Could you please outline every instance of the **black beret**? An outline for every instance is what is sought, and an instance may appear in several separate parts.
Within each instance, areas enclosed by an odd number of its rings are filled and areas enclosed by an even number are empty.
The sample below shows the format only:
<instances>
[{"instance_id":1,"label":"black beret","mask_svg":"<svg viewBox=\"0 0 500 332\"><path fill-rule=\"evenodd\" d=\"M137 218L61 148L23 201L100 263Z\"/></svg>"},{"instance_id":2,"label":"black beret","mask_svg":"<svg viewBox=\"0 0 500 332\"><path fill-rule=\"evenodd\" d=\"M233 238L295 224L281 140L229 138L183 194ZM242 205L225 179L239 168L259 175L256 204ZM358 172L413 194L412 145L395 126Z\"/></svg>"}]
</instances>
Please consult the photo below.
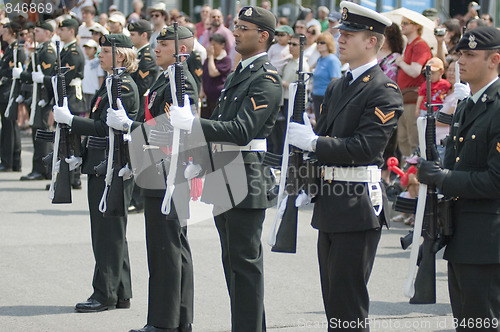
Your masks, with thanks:
<instances>
[{"instance_id":1,"label":"black beret","mask_svg":"<svg viewBox=\"0 0 500 332\"><path fill-rule=\"evenodd\" d=\"M261 7L254 7L248 6L242 8L239 13L238 18L240 20L246 21L254 24L267 31L274 33L276 28L276 24L277 20L273 13L268 10Z\"/></svg>"},{"instance_id":2,"label":"black beret","mask_svg":"<svg viewBox=\"0 0 500 332\"><path fill-rule=\"evenodd\" d=\"M129 37L124 35L125 34L106 34L108 35L103 35L99 40L100 47L101 46L112 46L114 42L116 47L130 48L134 47Z\"/></svg>"},{"instance_id":3,"label":"black beret","mask_svg":"<svg viewBox=\"0 0 500 332\"><path fill-rule=\"evenodd\" d=\"M128 24L128 29L130 32L134 31L139 33L140 34L144 33L145 32L152 31L152 28L150 22L146 20L142 19L141 20Z\"/></svg>"},{"instance_id":4,"label":"black beret","mask_svg":"<svg viewBox=\"0 0 500 332\"><path fill-rule=\"evenodd\" d=\"M174 40L175 38L174 28L173 25L169 26L162 29L157 37L157 40ZM177 33L178 31L178 39L180 40L189 38L193 37L193 33L187 28L183 26L178 26Z\"/></svg>"},{"instance_id":5,"label":"black beret","mask_svg":"<svg viewBox=\"0 0 500 332\"><path fill-rule=\"evenodd\" d=\"M65 19L59 23L59 27L64 27L75 28L75 32L76 30L78 33L78 28L80 24L79 24L77 20L73 19Z\"/></svg>"},{"instance_id":6,"label":"black beret","mask_svg":"<svg viewBox=\"0 0 500 332\"><path fill-rule=\"evenodd\" d=\"M3 25L4 28L8 28L12 30L15 33L17 33L21 31L22 29L21 25L19 23L12 21Z\"/></svg>"},{"instance_id":7,"label":"black beret","mask_svg":"<svg viewBox=\"0 0 500 332\"><path fill-rule=\"evenodd\" d=\"M51 24L45 21L38 21L37 20L36 27L47 30L51 32L53 32L53 28Z\"/></svg>"},{"instance_id":8,"label":"black beret","mask_svg":"<svg viewBox=\"0 0 500 332\"><path fill-rule=\"evenodd\" d=\"M491 27L478 27L468 31L463 35L458 44L456 48L457 51L462 50L491 50L500 48L500 31L495 28Z\"/></svg>"}]
</instances>

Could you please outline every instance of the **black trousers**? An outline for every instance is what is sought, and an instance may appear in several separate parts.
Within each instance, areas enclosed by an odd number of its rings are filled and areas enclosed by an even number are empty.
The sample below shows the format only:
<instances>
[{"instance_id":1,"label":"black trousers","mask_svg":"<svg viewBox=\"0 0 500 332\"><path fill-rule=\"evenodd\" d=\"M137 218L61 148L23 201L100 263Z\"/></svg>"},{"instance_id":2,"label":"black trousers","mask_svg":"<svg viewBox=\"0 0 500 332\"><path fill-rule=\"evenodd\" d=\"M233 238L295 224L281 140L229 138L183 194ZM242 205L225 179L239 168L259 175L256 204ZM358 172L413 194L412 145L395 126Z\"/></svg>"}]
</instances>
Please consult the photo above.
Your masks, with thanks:
<instances>
[{"instance_id":1,"label":"black trousers","mask_svg":"<svg viewBox=\"0 0 500 332\"><path fill-rule=\"evenodd\" d=\"M328 332L348 326L348 330L359 331L369 331L368 324L357 325L358 321L364 322L368 318L369 298L367 287L381 233L381 229L372 229L367 231L338 233L329 233L320 231L318 239L318 253L321 283L324 305L329 325Z\"/></svg>"},{"instance_id":2,"label":"black trousers","mask_svg":"<svg viewBox=\"0 0 500 332\"><path fill-rule=\"evenodd\" d=\"M100 176L88 175L88 201L90 213L92 246L95 259L95 266L92 284L95 292L90 296L103 304L110 305L115 305L118 299L127 299L132 297L130 267L127 241L126 236L127 217L104 217L99 210L99 205L105 185L104 176ZM131 193L133 186L133 180L130 179L124 182L124 188L126 211L130 200Z\"/></svg>"},{"instance_id":3,"label":"black trousers","mask_svg":"<svg viewBox=\"0 0 500 332\"><path fill-rule=\"evenodd\" d=\"M193 323L194 289L193 268L190 248L187 237L187 227L181 225L174 211L167 216L161 213L162 197L154 197L144 196L144 212L146 224L146 235L149 275L149 296L147 324L161 328L177 328L182 324Z\"/></svg>"},{"instance_id":4,"label":"black trousers","mask_svg":"<svg viewBox=\"0 0 500 332\"><path fill-rule=\"evenodd\" d=\"M451 304L454 318L457 319L456 331L471 331L475 330L488 331L500 331L500 264L461 264L448 262L448 284Z\"/></svg>"},{"instance_id":5,"label":"black trousers","mask_svg":"<svg viewBox=\"0 0 500 332\"><path fill-rule=\"evenodd\" d=\"M219 234L222 250L222 261L231 303L232 332L258 332L265 331L263 261L262 246L261 242L262 226L265 216L265 209L242 209L234 208L215 217L215 223Z\"/></svg>"},{"instance_id":6,"label":"black trousers","mask_svg":"<svg viewBox=\"0 0 500 332\"><path fill-rule=\"evenodd\" d=\"M42 158L48 155L53 150L52 143L42 142L35 140L36 132L38 129L43 130L49 130L48 120L49 114L52 108L52 104L49 104L44 107L37 107L32 128L32 138L34 149L32 163L32 172L37 172L41 174L47 175L51 173L43 163Z\"/></svg>"},{"instance_id":7,"label":"black trousers","mask_svg":"<svg viewBox=\"0 0 500 332\"><path fill-rule=\"evenodd\" d=\"M21 165L21 143L20 130L17 121L17 103L11 106L11 111L16 110L15 114L9 114L9 118L5 117L5 112L8 105L4 103L0 103L1 123L1 127L0 142L1 140L0 152L1 164L8 168L13 168L20 171Z\"/></svg>"}]
</instances>

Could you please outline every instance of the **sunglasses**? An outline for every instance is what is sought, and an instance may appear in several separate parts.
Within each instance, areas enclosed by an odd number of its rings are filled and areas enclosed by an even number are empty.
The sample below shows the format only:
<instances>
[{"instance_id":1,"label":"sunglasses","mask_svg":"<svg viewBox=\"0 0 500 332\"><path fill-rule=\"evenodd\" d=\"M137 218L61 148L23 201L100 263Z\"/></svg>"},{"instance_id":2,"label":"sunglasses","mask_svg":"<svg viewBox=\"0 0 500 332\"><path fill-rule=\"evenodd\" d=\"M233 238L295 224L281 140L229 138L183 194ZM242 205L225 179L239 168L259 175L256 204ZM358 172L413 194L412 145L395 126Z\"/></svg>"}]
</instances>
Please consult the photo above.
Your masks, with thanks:
<instances>
[{"instance_id":1,"label":"sunglasses","mask_svg":"<svg viewBox=\"0 0 500 332\"><path fill-rule=\"evenodd\" d=\"M316 30L306 30L306 32L312 35L315 35L316 34Z\"/></svg>"},{"instance_id":2,"label":"sunglasses","mask_svg":"<svg viewBox=\"0 0 500 332\"><path fill-rule=\"evenodd\" d=\"M247 26L243 25L234 25L233 27L233 31L239 30L244 32L250 30L256 30L261 32L264 30L257 28L251 28Z\"/></svg>"},{"instance_id":3,"label":"sunglasses","mask_svg":"<svg viewBox=\"0 0 500 332\"><path fill-rule=\"evenodd\" d=\"M152 14L151 17L156 17L154 18L159 17L162 15L160 14Z\"/></svg>"},{"instance_id":4,"label":"sunglasses","mask_svg":"<svg viewBox=\"0 0 500 332\"><path fill-rule=\"evenodd\" d=\"M401 25L404 26L410 25L414 23L410 22L408 22L404 21L406 22L401 22Z\"/></svg>"},{"instance_id":5,"label":"sunglasses","mask_svg":"<svg viewBox=\"0 0 500 332\"><path fill-rule=\"evenodd\" d=\"M321 45L325 45L327 43L324 41L318 41L317 44Z\"/></svg>"},{"instance_id":6,"label":"sunglasses","mask_svg":"<svg viewBox=\"0 0 500 332\"><path fill-rule=\"evenodd\" d=\"M288 34L283 33L279 33L277 34L276 35L276 36L281 37L287 36Z\"/></svg>"},{"instance_id":7,"label":"sunglasses","mask_svg":"<svg viewBox=\"0 0 500 332\"><path fill-rule=\"evenodd\" d=\"M295 26L296 29L305 29L305 26Z\"/></svg>"},{"instance_id":8,"label":"sunglasses","mask_svg":"<svg viewBox=\"0 0 500 332\"><path fill-rule=\"evenodd\" d=\"M301 44L298 43L288 42L288 45L293 46L298 46Z\"/></svg>"}]
</instances>

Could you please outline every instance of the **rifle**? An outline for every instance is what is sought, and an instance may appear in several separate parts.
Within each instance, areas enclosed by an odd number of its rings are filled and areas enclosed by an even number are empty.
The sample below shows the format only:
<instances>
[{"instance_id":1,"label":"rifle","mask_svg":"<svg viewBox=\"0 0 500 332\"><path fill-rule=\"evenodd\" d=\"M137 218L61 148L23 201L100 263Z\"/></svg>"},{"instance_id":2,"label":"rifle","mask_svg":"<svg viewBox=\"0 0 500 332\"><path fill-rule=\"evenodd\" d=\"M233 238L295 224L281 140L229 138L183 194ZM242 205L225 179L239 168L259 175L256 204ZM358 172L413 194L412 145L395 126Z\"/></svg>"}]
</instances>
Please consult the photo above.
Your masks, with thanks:
<instances>
[{"instance_id":1,"label":"rifle","mask_svg":"<svg viewBox=\"0 0 500 332\"><path fill-rule=\"evenodd\" d=\"M106 171L105 182L105 188L99 205L99 209L105 217L122 217L126 215L125 206L123 177L118 175L120 171L127 163L127 157L128 153L124 136L122 132L109 127L109 140ZM116 66L116 49L115 42L112 40L112 60L113 64L112 71L113 73L106 78L106 85L109 102L112 109L118 109L118 99L121 99L121 79L118 71L123 69Z\"/></svg>"},{"instance_id":2,"label":"rifle","mask_svg":"<svg viewBox=\"0 0 500 332\"><path fill-rule=\"evenodd\" d=\"M175 51L174 56L176 60L174 64L170 65L167 69L169 75L172 104L175 106L184 107L185 83L185 78L183 66L181 59L183 57L188 57L188 54L179 54L178 37L178 22L173 22L174 32ZM181 143L181 129L173 127L172 147L171 151L169 169L166 180L166 189L163 201L162 200L161 212L166 215L170 214L171 208L171 203L175 186L175 181L177 174L177 166ZM184 131L183 136L184 142L186 133ZM164 169L165 174L166 169Z\"/></svg>"},{"instance_id":3,"label":"rifle","mask_svg":"<svg viewBox=\"0 0 500 332\"><path fill-rule=\"evenodd\" d=\"M307 167L307 174L312 175L315 173L313 164L307 153L295 147L289 147L288 140L288 129L285 137L284 148L281 169L281 175L278 193L277 207L278 209L275 219L268 237L268 244L272 246L272 251L277 252L296 253L298 211L299 203L296 199L301 195L308 195L306 192L308 183L307 180L300 176L299 172L303 167ZM298 81L290 84L289 89L289 100L287 122L287 129L291 121L297 122L303 124L303 114L305 110L306 94L306 74L312 75L303 71L303 56L305 41L305 36L300 36L300 50L298 74ZM285 187L292 190L290 194L285 193Z\"/></svg>"},{"instance_id":4,"label":"rifle","mask_svg":"<svg viewBox=\"0 0 500 332\"><path fill-rule=\"evenodd\" d=\"M423 236L424 240L421 246L413 245L410 256L410 266L407 281L405 287L405 295L411 298L409 303L416 304L427 304L436 303L436 283L435 256L436 252L435 243L438 237L438 200L435 186L430 186L420 183L412 242L415 244L419 243L420 236ZM427 65L425 69L427 89L427 100L426 104L427 112L426 116L417 118L417 124L419 136L419 144L421 157L430 161L439 161L439 156L436 147L436 112L434 112L434 107L439 105L431 103L431 96L430 65ZM418 263L418 270L414 281L415 271Z\"/></svg>"},{"instance_id":5,"label":"rifle","mask_svg":"<svg viewBox=\"0 0 500 332\"><path fill-rule=\"evenodd\" d=\"M32 95L32 99L30 109L30 114L29 125L33 127L35 116L35 114L37 106L38 100L37 102L38 96L38 83L34 82L33 81ZM37 70L36 61L36 45L35 32L33 32L34 51L31 55L31 59L32 71L36 71Z\"/></svg>"},{"instance_id":6,"label":"rifle","mask_svg":"<svg viewBox=\"0 0 500 332\"><path fill-rule=\"evenodd\" d=\"M12 81L11 89L10 91L8 104L5 113L5 118L8 118L10 114L10 109L12 106L14 98L14 94L16 87L18 79L13 78ZM17 41L16 41L13 47L13 58L14 66L17 67L18 65L18 45ZM17 114L17 109L15 111Z\"/></svg>"}]
</instances>

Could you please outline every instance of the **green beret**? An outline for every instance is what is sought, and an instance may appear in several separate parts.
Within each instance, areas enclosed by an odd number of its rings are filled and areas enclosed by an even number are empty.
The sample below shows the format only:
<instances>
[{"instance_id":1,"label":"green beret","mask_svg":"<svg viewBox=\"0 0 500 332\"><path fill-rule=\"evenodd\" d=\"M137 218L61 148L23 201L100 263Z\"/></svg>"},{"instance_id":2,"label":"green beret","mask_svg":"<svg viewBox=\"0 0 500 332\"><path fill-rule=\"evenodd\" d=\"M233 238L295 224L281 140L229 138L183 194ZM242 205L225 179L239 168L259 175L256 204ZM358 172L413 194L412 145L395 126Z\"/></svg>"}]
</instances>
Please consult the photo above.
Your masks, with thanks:
<instances>
[{"instance_id":1,"label":"green beret","mask_svg":"<svg viewBox=\"0 0 500 332\"><path fill-rule=\"evenodd\" d=\"M37 20L36 27L47 30L51 32L53 32L53 28L51 24L45 21L38 21Z\"/></svg>"},{"instance_id":2,"label":"green beret","mask_svg":"<svg viewBox=\"0 0 500 332\"><path fill-rule=\"evenodd\" d=\"M174 40L175 38L174 28L173 25L169 26L162 29L157 37L157 40ZM193 37L193 33L187 28L183 26L178 26L177 32L178 34L178 39L180 40L189 38Z\"/></svg>"},{"instance_id":3,"label":"green beret","mask_svg":"<svg viewBox=\"0 0 500 332\"><path fill-rule=\"evenodd\" d=\"M74 28L78 33L78 28L80 24L74 19L65 19L59 23L59 27L61 28L62 27Z\"/></svg>"},{"instance_id":4,"label":"green beret","mask_svg":"<svg viewBox=\"0 0 500 332\"><path fill-rule=\"evenodd\" d=\"M146 20L142 19L141 20L128 24L128 29L130 32L134 31L139 33L140 34L144 33L145 32L152 31L152 28L150 22Z\"/></svg>"},{"instance_id":5,"label":"green beret","mask_svg":"<svg viewBox=\"0 0 500 332\"><path fill-rule=\"evenodd\" d=\"M130 48L134 47L133 46L131 39L123 34L107 34L109 35L104 35L100 38L99 42L100 46L113 46L113 42L116 47Z\"/></svg>"},{"instance_id":6,"label":"green beret","mask_svg":"<svg viewBox=\"0 0 500 332\"><path fill-rule=\"evenodd\" d=\"M239 13L238 19L252 23L267 31L274 33L276 28L276 18L273 13L268 10L261 7L254 7L248 6L241 9Z\"/></svg>"},{"instance_id":7,"label":"green beret","mask_svg":"<svg viewBox=\"0 0 500 332\"><path fill-rule=\"evenodd\" d=\"M462 50L487 50L500 49L500 31L495 28L491 27L478 27L468 31L463 35L458 44L456 48L457 51Z\"/></svg>"}]
</instances>

